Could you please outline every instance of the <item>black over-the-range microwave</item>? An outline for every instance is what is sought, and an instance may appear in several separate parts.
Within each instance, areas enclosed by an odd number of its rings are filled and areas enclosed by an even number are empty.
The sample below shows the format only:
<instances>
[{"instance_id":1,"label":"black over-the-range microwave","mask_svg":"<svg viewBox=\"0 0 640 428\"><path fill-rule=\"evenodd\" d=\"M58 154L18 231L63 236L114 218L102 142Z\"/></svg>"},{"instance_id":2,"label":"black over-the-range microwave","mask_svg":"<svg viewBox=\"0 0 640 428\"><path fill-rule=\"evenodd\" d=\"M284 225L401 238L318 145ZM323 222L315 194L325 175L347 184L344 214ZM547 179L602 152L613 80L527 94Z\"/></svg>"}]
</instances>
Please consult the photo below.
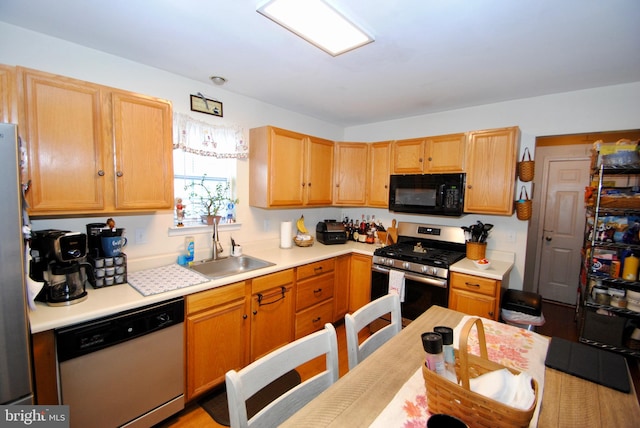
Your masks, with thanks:
<instances>
[{"instance_id":1,"label":"black over-the-range microwave","mask_svg":"<svg viewBox=\"0 0 640 428\"><path fill-rule=\"evenodd\" d=\"M456 173L454 174L426 174L404 175L391 175L389 193L389 210L394 212L423 214L430 215L463 216L465 173Z\"/></svg>"}]
</instances>

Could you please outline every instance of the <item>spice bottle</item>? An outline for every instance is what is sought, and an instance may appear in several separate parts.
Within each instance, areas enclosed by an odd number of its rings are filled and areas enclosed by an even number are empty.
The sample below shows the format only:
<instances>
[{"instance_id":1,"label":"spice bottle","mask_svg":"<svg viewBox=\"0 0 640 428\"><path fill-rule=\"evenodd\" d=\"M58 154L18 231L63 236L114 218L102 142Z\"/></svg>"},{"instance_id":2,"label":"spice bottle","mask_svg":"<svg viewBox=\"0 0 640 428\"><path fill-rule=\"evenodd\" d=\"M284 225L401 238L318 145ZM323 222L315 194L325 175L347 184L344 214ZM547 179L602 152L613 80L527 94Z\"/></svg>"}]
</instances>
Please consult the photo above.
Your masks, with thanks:
<instances>
[{"instance_id":1,"label":"spice bottle","mask_svg":"<svg viewBox=\"0 0 640 428\"><path fill-rule=\"evenodd\" d=\"M445 363L445 371L446 369L445 377L453 382L457 382L457 378L455 370L455 357L453 343L453 329L449 327L443 326L434 326L434 332L438 333L442 336L443 344L443 352Z\"/></svg>"},{"instance_id":2,"label":"spice bottle","mask_svg":"<svg viewBox=\"0 0 640 428\"><path fill-rule=\"evenodd\" d=\"M440 375L445 375L445 364L444 360L442 336L438 333L434 332L427 332L422 334L422 339L423 347L426 353L425 362L428 369L435 372Z\"/></svg>"}]
</instances>

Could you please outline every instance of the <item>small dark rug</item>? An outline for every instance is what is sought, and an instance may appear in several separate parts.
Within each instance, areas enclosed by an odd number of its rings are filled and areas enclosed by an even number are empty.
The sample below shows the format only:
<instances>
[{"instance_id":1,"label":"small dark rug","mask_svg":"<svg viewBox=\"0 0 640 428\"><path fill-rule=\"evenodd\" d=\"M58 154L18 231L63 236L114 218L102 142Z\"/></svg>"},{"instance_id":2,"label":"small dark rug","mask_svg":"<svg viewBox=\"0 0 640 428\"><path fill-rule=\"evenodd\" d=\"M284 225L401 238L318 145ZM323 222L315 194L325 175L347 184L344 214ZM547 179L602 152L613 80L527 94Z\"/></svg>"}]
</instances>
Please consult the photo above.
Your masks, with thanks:
<instances>
[{"instance_id":1,"label":"small dark rug","mask_svg":"<svg viewBox=\"0 0 640 428\"><path fill-rule=\"evenodd\" d=\"M247 400L247 411L249 419L276 398L298 385L301 381L300 375L296 370L292 370L266 386ZM199 400L198 403L216 422L222 425L230 426L227 397L226 390L224 386Z\"/></svg>"}]
</instances>

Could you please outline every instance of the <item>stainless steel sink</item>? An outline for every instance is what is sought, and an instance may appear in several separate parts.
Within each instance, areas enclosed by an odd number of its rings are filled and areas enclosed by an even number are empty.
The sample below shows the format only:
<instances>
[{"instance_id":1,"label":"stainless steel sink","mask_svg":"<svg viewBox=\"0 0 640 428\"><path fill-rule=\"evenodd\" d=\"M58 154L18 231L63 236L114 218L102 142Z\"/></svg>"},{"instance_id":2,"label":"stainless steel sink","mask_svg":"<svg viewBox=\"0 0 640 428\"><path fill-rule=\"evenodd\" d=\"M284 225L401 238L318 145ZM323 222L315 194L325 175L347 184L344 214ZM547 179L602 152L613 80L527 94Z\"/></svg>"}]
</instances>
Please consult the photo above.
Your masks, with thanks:
<instances>
[{"instance_id":1,"label":"stainless steel sink","mask_svg":"<svg viewBox=\"0 0 640 428\"><path fill-rule=\"evenodd\" d=\"M215 279L229 276L259 269L274 265L274 263L269 262L249 256L241 256L237 257L230 257L214 260L205 260L194 263L190 268L211 279Z\"/></svg>"}]
</instances>

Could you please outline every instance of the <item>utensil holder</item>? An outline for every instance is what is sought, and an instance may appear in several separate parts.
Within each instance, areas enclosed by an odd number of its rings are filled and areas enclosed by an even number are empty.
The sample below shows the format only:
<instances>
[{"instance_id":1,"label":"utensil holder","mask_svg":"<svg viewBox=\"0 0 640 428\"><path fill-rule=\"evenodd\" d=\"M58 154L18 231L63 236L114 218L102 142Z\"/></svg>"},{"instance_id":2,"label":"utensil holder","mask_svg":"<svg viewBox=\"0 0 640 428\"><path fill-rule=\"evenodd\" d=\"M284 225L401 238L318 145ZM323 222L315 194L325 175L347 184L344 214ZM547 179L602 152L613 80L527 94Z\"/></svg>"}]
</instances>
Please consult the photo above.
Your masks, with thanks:
<instances>
[{"instance_id":1,"label":"utensil holder","mask_svg":"<svg viewBox=\"0 0 640 428\"><path fill-rule=\"evenodd\" d=\"M466 242L466 257L471 260L477 260L485 258L486 253L486 249L487 243L485 242Z\"/></svg>"}]
</instances>

